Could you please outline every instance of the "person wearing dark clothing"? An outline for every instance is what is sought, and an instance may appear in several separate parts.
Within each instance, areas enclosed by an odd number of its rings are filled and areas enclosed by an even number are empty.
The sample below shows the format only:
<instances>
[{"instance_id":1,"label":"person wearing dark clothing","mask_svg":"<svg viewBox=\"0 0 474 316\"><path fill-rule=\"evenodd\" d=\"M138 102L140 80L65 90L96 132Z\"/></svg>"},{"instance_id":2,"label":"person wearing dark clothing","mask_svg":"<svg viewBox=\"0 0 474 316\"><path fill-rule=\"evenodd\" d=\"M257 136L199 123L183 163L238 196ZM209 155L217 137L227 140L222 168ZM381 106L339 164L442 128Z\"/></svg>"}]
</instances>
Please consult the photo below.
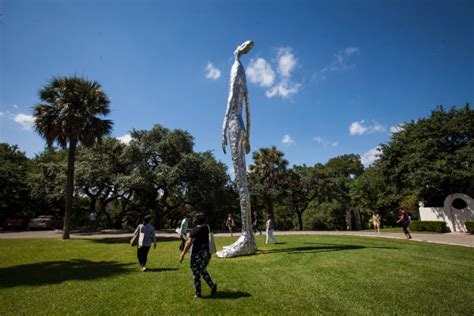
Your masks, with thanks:
<instances>
[{"instance_id":1,"label":"person wearing dark clothing","mask_svg":"<svg viewBox=\"0 0 474 316\"><path fill-rule=\"evenodd\" d=\"M401 223L403 230L404 233L406 237L406 239L412 239L412 237L408 229L408 227L411 221L409 216L407 212L406 211L402 209L400 212L400 216L397 222L397 223Z\"/></svg>"},{"instance_id":2,"label":"person wearing dark clothing","mask_svg":"<svg viewBox=\"0 0 474 316\"><path fill-rule=\"evenodd\" d=\"M228 229L230 233L231 237L233 237L233 228L235 227L235 223L231 213L228 213L228 216L226 222L226 226Z\"/></svg>"},{"instance_id":3,"label":"person wearing dark clothing","mask_svg":"<svg viewBox=\"0 0 474 316\"><path fill-rule=\"evenodd\" d=\"M203 213L198 213L196 217L196 222L197 226L193 228L190 234L182 253L180 257L180 263L182 262L186 254L192 246L192 250L190 260L190 265L193 275L195 290L195 298L201 298L201 277L203 278L211 289L211 297L217 292L217 284L213 282L207 270L207 267L211 259L211 254L209 250L209 226L205 224L206 220Z\"/></svg>"},{"instance_id":4,"label":"person wearing dark clothing","mask_svg":"<svg viewBox=\"0 0 474 316\"><path fill-rule=\"evenodd\" d=\"M255 234L257 231L258 230L261 236L262 232L259 228L258 225L258 216L257 212L254 212L253 215L252 229Z\"/></svg>"}]
</instances>

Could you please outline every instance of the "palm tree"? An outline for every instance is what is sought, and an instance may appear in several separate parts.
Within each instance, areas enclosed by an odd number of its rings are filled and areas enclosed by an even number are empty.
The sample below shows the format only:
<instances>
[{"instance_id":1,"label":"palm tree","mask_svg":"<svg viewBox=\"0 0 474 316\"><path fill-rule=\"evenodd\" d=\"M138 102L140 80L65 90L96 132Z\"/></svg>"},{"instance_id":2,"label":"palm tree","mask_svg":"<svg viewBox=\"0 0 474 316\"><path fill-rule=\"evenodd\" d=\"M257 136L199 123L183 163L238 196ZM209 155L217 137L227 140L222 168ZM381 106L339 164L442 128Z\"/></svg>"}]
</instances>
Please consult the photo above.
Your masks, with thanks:
<instances>
[{"instance_id":1,"label":"palm tree","mask_svg":"<svg viewBox=\"0 0 474 316\"><path fill-rule=\"evenodd\" d=\"M39 98L44 102L33 107L36 130L46 141L50 149L56 143L68 150L67 182L66 187L63 239L69 239L70 223L74 185L74 166L77 146L80 142L85 146L90 146L111 132L113 123L109 120L102 119L97 116L106 116L110 111L109 106L110 100L102 90L100 84L75 76L72 77L55 77L39 91Z\"/></svg>"},{"instance_id":2,"label":"palm tree","mask_svg":"<svg viewBox=\"0 0 474 316\"><path fill-rule=\"evenodd\" d=\"M249 165L249 168L251 179L256 179L262 188L261 193L266 208L269 215L274 216L274 201L278 199L283 191L282 185L285 178L288 164L287 160L283 158L284 154L274 146L270 148L262 148L257 151L253 152L253 156L254 164Z\"/></svg>"}]
</instances>

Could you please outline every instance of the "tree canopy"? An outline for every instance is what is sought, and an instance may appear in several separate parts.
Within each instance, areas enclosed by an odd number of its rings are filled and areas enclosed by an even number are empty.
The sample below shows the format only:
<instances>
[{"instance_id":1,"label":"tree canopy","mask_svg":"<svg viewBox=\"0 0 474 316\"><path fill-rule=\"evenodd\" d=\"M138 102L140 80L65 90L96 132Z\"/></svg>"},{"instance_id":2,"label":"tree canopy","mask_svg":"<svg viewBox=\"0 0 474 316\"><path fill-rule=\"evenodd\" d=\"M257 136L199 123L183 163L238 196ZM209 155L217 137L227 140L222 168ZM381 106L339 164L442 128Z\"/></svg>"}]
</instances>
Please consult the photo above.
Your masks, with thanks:
<instances>
[{"instance_id":1,"label":"tree canopy","mask_svg":"<svg viewBox=\"0 0 474 316\"><path fill-rule=\"evenodd\" d=\"M4 143L0 143L0 212L3 212L7 216L20 215L22 212L25 216L30 210L30 203L27 176L31 167L31 163L30 162L23 152L19 151L17 146ZM20 210L20 212L15 212L16 210Z\"/></svg>"},{"instance_id":2,"label":"tree canopy","mask_svg":"<svg viewBox=\"0 0 474 316\"><path fill-rule=\"evenodd\" d=\"M473 196L474 190L474 112L468 104L458 109L454 107L447 111L441 106L433 110L430 116L404 124L399 132L393 134L391 140L386 144L381 144L381 155L374 167L379 169L387 183L387 187L391 187L400 200L401 204L413 208L417 201L424 201L428 204L439 204L449 194L459 192Z\"/></svg>"},{"instance_id":3,"label":"tree canopy","mask_svg":"<svg viewBox=\"0 0 474 316\"><path fill-rule=\"evenodd\" d=\"M209 151L195 152L193 135L183 129L170 129L156 123L150 130L131 130L131 142L125 144L113 138L103 137L94 143L77 143L77 157L75 183L68 180L71 161L70 138L55 138L48 144L69 142L64 150L50 147L33 159L29 159L15 146L0 143L0 212L7 212L8 216L26 214L58 214L62 212L68 186L72 184L74 192L74 225L83 225L88 212L97 211L100 226L112 228L133 227L146 215L152 214L158 228L176 227L184 211L190 216L199 211L205 212L212 227L223 227L227 212L240 214L238 195L225 165L219 161ZM283 152L274 146L259 149L252 154L253 161L249 164L248 177L253 213L260 217L264 212L274 216L278 229L358 229L367 225L372 212L377 211L382 217L382 225L394 225L399 208L407 208L416 219L418 200L430 206L440 206L447 195L453 193L465 193L474 197L474 113L468 104L447 110L442 107L435 108L428 117L404 123L388 142L380 145L379 159L366 169L357 154L346 154L331 158L325 163L289 167ZM39 129L54 116L51 108L45 114L38 109L37 115ZM68 111L72 108L63 100L49 106L61 111ZM55 128L41 130L45 138L68 129ZM65 93L56 91L58 97ZM47 89L59 89L53 85Z\"/></svg>"}]
</instances>

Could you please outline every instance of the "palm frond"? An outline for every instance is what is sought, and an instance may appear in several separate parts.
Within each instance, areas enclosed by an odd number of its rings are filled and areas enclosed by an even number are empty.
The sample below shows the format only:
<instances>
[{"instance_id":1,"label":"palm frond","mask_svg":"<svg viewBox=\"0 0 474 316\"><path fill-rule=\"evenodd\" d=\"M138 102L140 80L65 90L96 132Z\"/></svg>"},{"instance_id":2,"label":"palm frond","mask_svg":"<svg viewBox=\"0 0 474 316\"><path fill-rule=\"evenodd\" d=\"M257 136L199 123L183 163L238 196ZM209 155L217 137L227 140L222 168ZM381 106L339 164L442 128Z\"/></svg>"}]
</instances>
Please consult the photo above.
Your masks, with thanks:
<instances>
[{"instance_id":1,"label":"palm frond","mask_svg":"<svg viewBox=\"0 0 474 316\"><path fill-rule=\"evenodd\" d=\"M102 119L98 116L106 116L110 111L109 105L110 101L107 95L103 92L100 84L95 81L91 81L75 76L70 77L55 77L39 91L39 97L43 103L34 106L33 109L35 120L35 129L46 141L49 146L56 142L64 148L71 140L83 142L86 145L91 145L95 142L111 132L113 121Z\"/></svg>"}]
</instances>

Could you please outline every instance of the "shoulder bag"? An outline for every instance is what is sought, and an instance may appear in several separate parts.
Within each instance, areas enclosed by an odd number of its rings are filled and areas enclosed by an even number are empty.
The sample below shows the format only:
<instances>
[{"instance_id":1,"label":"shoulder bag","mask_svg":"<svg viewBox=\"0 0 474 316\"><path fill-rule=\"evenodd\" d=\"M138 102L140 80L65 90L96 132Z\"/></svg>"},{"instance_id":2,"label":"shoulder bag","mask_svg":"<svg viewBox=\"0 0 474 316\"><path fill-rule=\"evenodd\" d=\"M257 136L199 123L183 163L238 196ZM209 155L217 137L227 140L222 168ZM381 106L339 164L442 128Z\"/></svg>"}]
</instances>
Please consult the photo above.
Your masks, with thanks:
<instances>
[{"instance_id":1,"label":"shoulder bag","mask_svg":"<svg viewBox=\"0 0 474 316\"><path fill-rule=\"evenodd\" d=\"M138 245L139 237L139 236L141 232L141 224L135 232L130 241L130 245L133 247Z\"/></svg>"},{"instance_id":2,"label":"shoulder bag","mask_svg":"<svg viewBox=\"0 0 474 316\"><path fill-rule=\"evenodd\" d=\"M214 234L212 233L210 228L208 224L209 236L209 250L211 254L215 254L216 252L216 246L214 236Z\"/></svg>"}]
</instances>

